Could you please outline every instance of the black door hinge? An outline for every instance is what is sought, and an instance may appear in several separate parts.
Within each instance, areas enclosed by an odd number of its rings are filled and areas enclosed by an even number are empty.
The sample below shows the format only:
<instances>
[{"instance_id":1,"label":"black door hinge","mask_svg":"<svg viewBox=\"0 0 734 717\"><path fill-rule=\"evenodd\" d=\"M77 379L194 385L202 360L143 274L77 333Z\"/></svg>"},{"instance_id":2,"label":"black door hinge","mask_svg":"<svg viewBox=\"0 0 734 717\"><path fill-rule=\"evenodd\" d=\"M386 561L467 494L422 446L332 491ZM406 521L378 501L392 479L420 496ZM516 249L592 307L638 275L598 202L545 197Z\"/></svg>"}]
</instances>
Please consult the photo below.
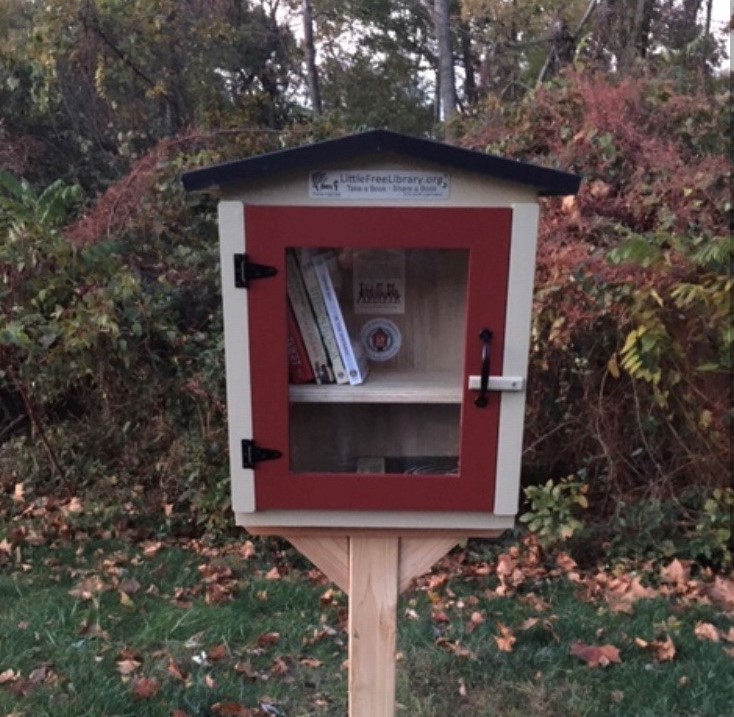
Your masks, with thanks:
<instances>
[{"instance_id":1,"label":"black door hinge","mask_svg":"<svg viewBox=\"0 0 734 717\"><path fill-rule=\"evenodd\" d=\"M255 445L254 441L250 439L242 440L242 459L244 468L254 469L257 462L267 460L273 460L282 457L282 452L274 449L263 448Z\"/></svg>"},{"instance_id":2,"label":"black door hinge","mask_svg":"<svg viewBox=\"0 0 734 717\"><path fill-rule=\"evenodd\" d=\"M278 273L276 267L254 263L249 260L247 254L234 253L235 285L236 288L248 288L250 281L257 279L272 277Z\"/></svg>"}]
</instances>

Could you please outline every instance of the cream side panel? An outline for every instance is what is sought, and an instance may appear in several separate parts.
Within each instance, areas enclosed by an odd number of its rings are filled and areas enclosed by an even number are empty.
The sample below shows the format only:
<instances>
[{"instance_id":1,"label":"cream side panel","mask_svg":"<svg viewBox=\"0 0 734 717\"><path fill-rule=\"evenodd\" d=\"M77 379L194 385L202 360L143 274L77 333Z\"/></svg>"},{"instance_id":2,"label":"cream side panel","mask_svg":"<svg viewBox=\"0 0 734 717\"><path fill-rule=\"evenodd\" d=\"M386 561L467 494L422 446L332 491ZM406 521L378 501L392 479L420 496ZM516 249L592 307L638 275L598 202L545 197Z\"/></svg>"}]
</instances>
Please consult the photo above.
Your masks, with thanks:
<instances>
[{"instance_id":1,"label":"cream side panel","mask_svg":"<svg viewBox=\"0 0 734 717\"><path fill-rule=\"evenodd\" d=\"M537 203L514 204L513 209L509 279L510 292L508 296L503 363L503 375L527 377L531 317L539 211ZM522 391L502 393L500 408L496 494L494 511L497 516L515 516L518 510L526 393Z\"/></svg>"},{"instance_id":2,"label":"cream side panel","mask_svg":"<svg viewBox=\"0 0 734 717\"><path fill-rule=\"evenodd\" d=\"M245 252L244 204L239 201L221 201L218 206L219 221L221 277L224 317L225 356L229 438L229 452L232 506L235 513L252 513L255 508L254 470L242 468L241 439L252 438L252 413L251 406L248 311L246 290L235 288L234 263L233 254Z\"/></svg>"}]
</instances>

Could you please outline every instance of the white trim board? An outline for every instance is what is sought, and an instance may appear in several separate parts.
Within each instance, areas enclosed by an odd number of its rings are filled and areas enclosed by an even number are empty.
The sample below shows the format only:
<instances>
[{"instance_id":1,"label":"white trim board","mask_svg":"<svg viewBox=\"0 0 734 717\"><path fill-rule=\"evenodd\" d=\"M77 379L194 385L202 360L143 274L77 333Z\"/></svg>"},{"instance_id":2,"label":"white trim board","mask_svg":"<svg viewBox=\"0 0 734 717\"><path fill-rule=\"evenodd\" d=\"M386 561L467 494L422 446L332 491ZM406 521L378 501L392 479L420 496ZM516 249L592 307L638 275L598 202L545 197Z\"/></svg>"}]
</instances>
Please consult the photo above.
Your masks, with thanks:
<instances>
[{"instance_id":1,"label":"white trim board","mask_svg":"<svg viewBox=\"0 0 734 717\"><path fill-rule=\"evenodd\" d=\"M255 510L255 495L254 470L243 468L241 441L245 438L253 438L250 378L248 297L247 292L235 287L234 254L245 252L245 235L244 206L241 201L221 201L218 208L219 223L221 277L224 325L227 409L229 436L229 452L232 507L235 512L251 512Z\"/></svg>"}]
</instances>

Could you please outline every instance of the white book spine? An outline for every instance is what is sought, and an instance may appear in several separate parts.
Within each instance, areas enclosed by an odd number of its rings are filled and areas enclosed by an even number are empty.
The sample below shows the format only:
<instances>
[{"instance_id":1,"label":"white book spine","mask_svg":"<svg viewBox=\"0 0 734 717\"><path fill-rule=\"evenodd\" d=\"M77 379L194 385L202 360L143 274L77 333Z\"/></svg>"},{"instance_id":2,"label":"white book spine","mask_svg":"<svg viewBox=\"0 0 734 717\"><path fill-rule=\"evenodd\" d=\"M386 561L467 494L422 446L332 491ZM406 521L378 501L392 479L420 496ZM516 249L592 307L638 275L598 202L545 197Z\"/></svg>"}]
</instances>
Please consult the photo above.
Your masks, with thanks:
<instances>
[{"instance_id":1,"label":"white book spine","mask_svg":"<svg viewBox=\"0 0 734 717\"><path fill-rule=\"evenodd\" d=\"M350 385L358 385L364 382L367 374L367 369L365 361L359 362L351 342L329 271L327 264L318 254L313 259L312 264L320 286L327 312L329 316L343 362L348 374Z\"/></svg>"},{"instance_id":2,"label":"white book spine","mask_svg":"<svg viewBox=\"0 0 734 717\"><path fill-rule=\"evenodd\" d=\"M316 321L313 315L299 268L295 258L291 253L286 256L287 291L306 350L313 367L317 383L331 382L325 380L325 369L329 363L324 345L323 345Z\"/></svg>"},{"instance_id":3,"label":"white book spine","mask_svg":"<svg viewBox=\"0 0 734 717\"><path fill-rule=\"evenodd\" d=\"M313 251L308 249L298 249L297 255L306 291L311 302L311 306L332 366L337 384L344 384L349 383L349 377L344 364L329 314L326 307L323 295L313 264Z\"/></svg>"}]
</instances>

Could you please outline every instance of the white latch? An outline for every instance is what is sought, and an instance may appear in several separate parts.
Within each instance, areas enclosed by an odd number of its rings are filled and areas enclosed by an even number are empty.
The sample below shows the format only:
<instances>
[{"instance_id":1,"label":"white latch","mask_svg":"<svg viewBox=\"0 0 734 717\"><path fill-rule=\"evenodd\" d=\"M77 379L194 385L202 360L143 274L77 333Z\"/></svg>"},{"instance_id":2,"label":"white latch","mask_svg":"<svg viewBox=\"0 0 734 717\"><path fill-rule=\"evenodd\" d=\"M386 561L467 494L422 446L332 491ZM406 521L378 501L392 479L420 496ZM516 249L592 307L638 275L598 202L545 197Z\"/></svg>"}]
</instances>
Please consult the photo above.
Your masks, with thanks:
<instances>
[{"instance_id":1,"label":"white latch","mask_svg":"<svg viewBox=\"0 0 734 717\"><path fill-rule=\"evenodd\" d=\"M489 376L488 381L487 390L492 391L523 391L525 388L525 379L521 377L495 376ZM471 390L480 390L481 386L481 376L477 375L470 375L468 378L468 388Z\"/></svg>"}]
</instances>

